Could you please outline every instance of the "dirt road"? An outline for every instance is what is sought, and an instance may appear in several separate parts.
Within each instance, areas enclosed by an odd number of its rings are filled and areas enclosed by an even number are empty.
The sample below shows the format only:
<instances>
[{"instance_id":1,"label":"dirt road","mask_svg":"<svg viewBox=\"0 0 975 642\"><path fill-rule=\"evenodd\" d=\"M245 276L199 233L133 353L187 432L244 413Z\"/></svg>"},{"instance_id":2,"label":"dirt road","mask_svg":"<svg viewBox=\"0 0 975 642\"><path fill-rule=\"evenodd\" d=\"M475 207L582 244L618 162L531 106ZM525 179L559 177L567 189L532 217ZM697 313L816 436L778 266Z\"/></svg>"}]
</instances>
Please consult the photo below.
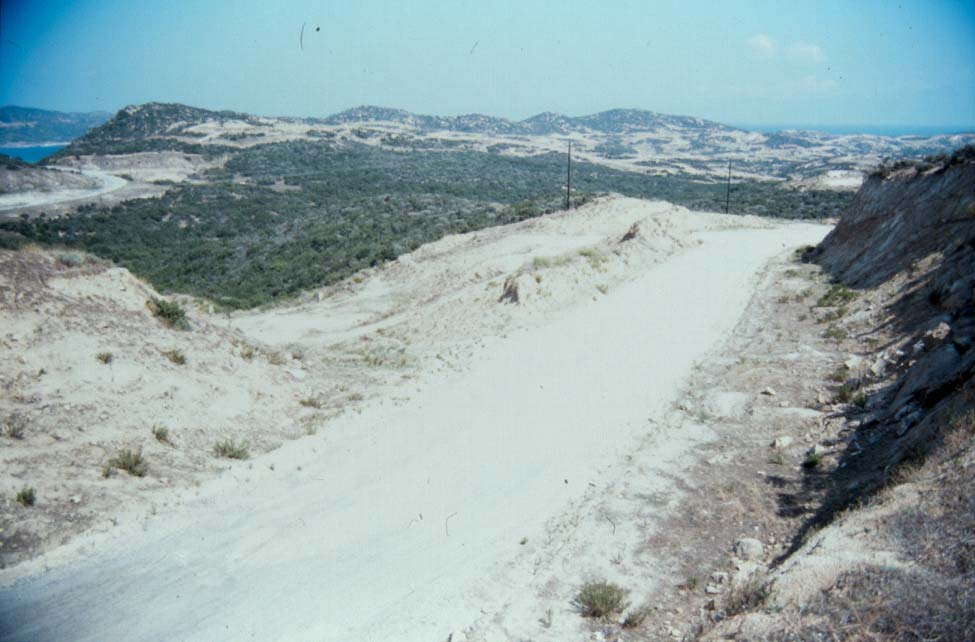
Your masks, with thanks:
<instances>
[{"instance_id":1,"label":"dirt road","mask_svg":"<svg viewBox=\"0 0 975 642\"><path fill-rule=\"evenodd\" d=\"M652 420L665 414L696 362L715 350L735 325L754 290L758 273L771 257L822 238L827 228L805 224L785 224L768 229L706 230L690 245L589 304L572 307L556 320L510 333L463 371L444 370L422 376L409 399L374 398L358 412L344 414L315 436L290 443L185 493L182 504L140 524L125 525L89 541L84 557L0 590L0 640L424 640L465 639L464 630L477 620L503 615L506 605L538 598L516 578L573 524L559 518L593 489L613 487L615 464L638 452L663 461L682 458L696 442L690 436L654 434ZM573 639L581 634L581 617L563 617L560 625L536 632L536 639ZM580 548L579 562L597 553Z\"/></svg>"},{"instance_id":2,"label":"dirt road","mask_svg":"<svg viewBox=\"0 0 975 642\"><path fill-rule=\"evenodd\" d=\"M94 170L80 170L79 174L100 180L101 186L94 189L60 189L52 192L32 191L0 195L0 211L7 211L42 206L46 206L86 199L92 199L109 193L119 189L129 183L125 179L106 172ZM68 168L51 167L51 169L66 171L76 171Z\"/></svg>"}]
</instances>

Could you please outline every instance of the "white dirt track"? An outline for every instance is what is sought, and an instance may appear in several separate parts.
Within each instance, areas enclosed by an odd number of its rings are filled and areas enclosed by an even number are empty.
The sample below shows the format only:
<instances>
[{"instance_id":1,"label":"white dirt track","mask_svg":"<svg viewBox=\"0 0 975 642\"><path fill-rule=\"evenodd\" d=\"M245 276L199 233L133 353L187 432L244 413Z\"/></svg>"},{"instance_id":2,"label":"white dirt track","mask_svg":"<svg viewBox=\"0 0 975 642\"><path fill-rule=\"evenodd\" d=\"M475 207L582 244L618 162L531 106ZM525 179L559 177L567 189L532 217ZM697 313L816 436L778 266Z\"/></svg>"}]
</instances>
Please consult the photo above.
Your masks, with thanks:
<instances>
[{"instance_id":1,"label":"white dirt track","mask_svg":"<svg viewBox=\"0 0 975 642\"><path fill-rule=\"evenodd\" d=\"M662 462L692 457L693 438L654 430L654 419L665 416L696 362L710 355L732 331L755 289L759 272L771 258L822 238L825 226L799 223L763 224L751 227L698 230L684 248L594 300L570 307L554 320L509 332L464 370L425 373L409 400L369 399L360 412L343 414L314 436L289 443L185 493L184 503L144 523L124 525L84 543L79 557L0 589L0 639L21 641L208 640L433 641L532 636L536 639L586 639L584 624L567 601L555 627L542 629L537 620L545 611L518 610L540 597L522 578L573 528L562 517L595 489L626 483L624 459L635 455ZM578 546L572 554L572 573L603 569L607 555L596 546Z\"/></svg>"},{"instance_id":2,"label":"white dirt track","mask_svg":"<svg viewBox=\"0 0 975 642\"><path fill-rule=\"evenodd\" d=\"M0 211L8 211L31 207L46 206L86 199L94 199L122 188L129 182L125 179L106 172L90 169L84 169L76 172L81 175L93 178L100 182L100 187L89 189L62 189L50 192L30 191L0 195ZM64 168L53 166L51 170L73 172L72 168Z\"/></svg>"}]
</instances>

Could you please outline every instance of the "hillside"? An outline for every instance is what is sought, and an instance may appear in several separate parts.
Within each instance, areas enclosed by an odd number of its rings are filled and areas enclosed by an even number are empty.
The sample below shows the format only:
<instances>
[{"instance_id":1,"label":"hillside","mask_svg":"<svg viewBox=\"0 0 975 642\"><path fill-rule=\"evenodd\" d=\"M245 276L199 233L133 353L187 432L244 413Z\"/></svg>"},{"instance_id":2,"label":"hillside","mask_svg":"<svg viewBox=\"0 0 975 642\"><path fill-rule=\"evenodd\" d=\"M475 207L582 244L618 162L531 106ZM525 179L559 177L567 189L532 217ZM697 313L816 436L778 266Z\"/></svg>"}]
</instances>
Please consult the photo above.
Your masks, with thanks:
<instances>
[{"instance_id":1,"label":"hillside","mask_svg":"<svg viewBox=\"0 0 975 642\"><path fill-rule=\"evenodd\" d=\"M471 151L419 149L403 153L353 139L346 141L298 141L248 146L224 158L221 165L195 174L194 180L168 185L162 197L129 201L110 207L86 208L74 217L5 222L0 227L30 240L88 250L128 268L161 289L204 297L228 308L247 308L296 296L304 290L336 282L361 269L380 264L444 236L523 220L561 209L564 197L564 158L554 154L519 157ZM574 163L573 200L577 206L604 192L664 200L701 211L721 211L725 204L725 186L676 177L644 176L581 161ZM838 214L848 195L829 191L784 190L763 181L736 184L732 192L732 212L787 218L818 218Z\"/></svg>"},{"instance_id":2,"label":"hillside","mask_svg":"<svg viewBox=\"0 0 975 642\"><path fill-rule=\"evenodd\" d=\"M803 258L823 267L834 283L820 303L829 331L850 355L835 371L840 400L846 402L820 428L817 448L807 456L808 470L803 490L788 506L794 509L800 496L810 509L786 554L774 559L740 599L736 616L720 623L704 639L783 640L806 639L964 640L975 630L975 558L970 535L975 529L975 240L975 158L970 148L928 164L902 163L869 179L831 233Z\"/></svg>"},{"instance_id":3,"label":"hillside","mask_svg":"<svg viewBox=\"0 0 975 642\"><path fill-rule=\"evenodd\" d=\"M430 148L461 149L522 157L564 152L571 138L577 159L644 175L679 175L707 181L725 179L730 161L733 175L740 180L796 181L818 179L817 189L848 189L849 181L834 181L829 172L847 172L856 177L888 157L923 156L975 142L975 134L893 138L867 135L834 136L820 132L791 131L766 134L746 131L703 119L634 109L616 109L576 118L548 112L518 121L477 114L448 117L419 115L403 110L369 106L357 107L326 118L270 118L225 111L219 112L173 104L152 103L124 108L102 128L77 141L48 162L77 156L171 150L212 156L259 144L303 140L351 140L401 151Z\"/></svg>"},{"instance_id":4,"label":"hillside","mask_svg":"<svg viewBox=\"0 0 975 642\"><path fill-rule=\"evenodd\" d=\"M61 190L72 190L92 188L98 184L93 179L71 172L61 172L41 167L4 155L0 153L0 195L27 192L49 192ZM0 199L0 207L4 203Z\"/></svg>"},{"instance_id":5,"label":"hillside","mask_svg":"<svg viewBox=\"0 0 975 642\"><path fill-rule=\"evenodd\" d=\"M104 112L70 113L12 106L2 106L0 110L0 146L23 145L36 145L67 142L83 136L87 131L104 123L111 118L111 114Z\"/></svg>"}]
</instances>

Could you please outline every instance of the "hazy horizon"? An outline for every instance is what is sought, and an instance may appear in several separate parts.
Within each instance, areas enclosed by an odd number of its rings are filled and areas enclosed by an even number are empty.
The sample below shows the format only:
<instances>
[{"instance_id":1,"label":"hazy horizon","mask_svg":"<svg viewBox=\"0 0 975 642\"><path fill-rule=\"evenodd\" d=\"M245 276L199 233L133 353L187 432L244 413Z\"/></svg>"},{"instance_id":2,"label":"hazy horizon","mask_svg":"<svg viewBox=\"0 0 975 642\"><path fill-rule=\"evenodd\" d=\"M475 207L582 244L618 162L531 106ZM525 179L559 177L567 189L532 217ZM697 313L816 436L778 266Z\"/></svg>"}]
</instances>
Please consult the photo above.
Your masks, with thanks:
<instances>
[{"instance_id":1,"label":"hazy horizon","mask_svg":"<svg viewBox=\"0 0 975 642\"><path fill-rule=\"evenodd\" d=\"M517 121L548 110L576 117L616 108L635 108L770 129L800 124L815 129L862 127L967 131L975 130L975 2L829 3L783 5L770 2L706 4L613 2L601 4L538 2L526 7L513 2L397 5L377 2L341 8L300 1L283 7L248 1L237 3L150 2L119 5L97 0L83 2L10 0L0 10L0 103L62 111L115 111L131 103L170 102L272 116L323 117L360 105L380 105L422 114L451 116L478 112Z\"/></svg>"}]
</instances>

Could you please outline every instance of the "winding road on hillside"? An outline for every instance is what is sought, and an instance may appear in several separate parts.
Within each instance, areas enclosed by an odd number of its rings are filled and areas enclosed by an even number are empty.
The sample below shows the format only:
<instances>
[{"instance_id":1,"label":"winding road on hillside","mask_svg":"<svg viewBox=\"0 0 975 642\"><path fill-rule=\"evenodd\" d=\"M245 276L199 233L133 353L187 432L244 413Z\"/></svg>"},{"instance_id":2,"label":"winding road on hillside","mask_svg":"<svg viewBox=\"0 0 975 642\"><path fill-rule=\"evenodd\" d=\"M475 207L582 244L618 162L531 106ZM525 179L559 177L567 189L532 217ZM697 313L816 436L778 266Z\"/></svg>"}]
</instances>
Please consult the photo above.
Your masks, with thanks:
<instances>
[{"instance_id":1,"label":"winding road on hillside","mask_svg":"<svg viewBox=\"0 0 975 642\"><path fill-rule=\"evenodd\" d=\"M761 228L701 231L696 242L600 298L571 308L553 323L512 332L466 370L429 373L407 401L372 400L358 413L345 413L312 438L291 442L186 493L183 503L140 525L125 525L89 542L84 556L0 589L0 639L14 641L208 640L426 640L462 640L464 627L491 614L488 605L530 599L508 570L533 563L526 548L559 540L556 530L573 528L559 518L585 495L619 477L616 464L642 444L653 418L666 414L696 362L713 353L734 328L756 288L758 274L770 259L801 245L820 241L825 226L794 223ZM679 437L655 445L663 455L683 456Z\"/></svg>"},{"instance_id":2,"label":"winding road on hillside","mask_svg":"<svg viewBox=\"0 0 975 642\"><path fill-rule=\"evenodd\" d=\"M101 182L101 186L93 189L61 189L49 192L37 191L18 192L0 195L0 211L7 211L30 207L47 206L71 201L95 198L119 189L129 182L125 179L103 171L95 170L83 170L77 171L70 168L63 168L54 166L50 169L61 171L69 171L93 178Z\"/></svg>"}]
</instances>

